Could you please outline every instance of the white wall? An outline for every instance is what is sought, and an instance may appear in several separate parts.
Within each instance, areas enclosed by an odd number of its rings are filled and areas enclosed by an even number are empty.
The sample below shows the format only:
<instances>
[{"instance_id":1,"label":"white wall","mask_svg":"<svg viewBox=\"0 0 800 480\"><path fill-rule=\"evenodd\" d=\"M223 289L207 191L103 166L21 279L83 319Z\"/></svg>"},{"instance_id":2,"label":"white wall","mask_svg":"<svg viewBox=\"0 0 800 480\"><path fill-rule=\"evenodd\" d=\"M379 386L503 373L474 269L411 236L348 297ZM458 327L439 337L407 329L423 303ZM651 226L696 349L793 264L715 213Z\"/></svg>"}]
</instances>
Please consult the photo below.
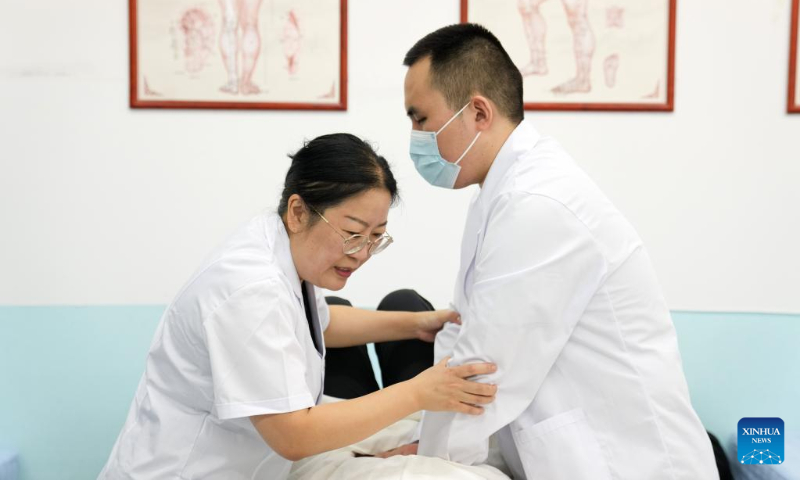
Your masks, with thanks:
<instances>
[{"instance_id":1,"label":"white wall","mask_svg":"<svg viewBox=\"0 0 800 480\"><path fill-rule=\"evenodd\" d=\"M0 304L166 304L210 249L239 224L264 207L274 206L289 162L285 155L301 146L303 139L335 131L349 131L374 141L395 168L405 202L389 218L396 244L354 276L342 294L360 305L373 305L388 290L412 285L439 306L447 303L453 285L465 207L471 192L448 192L426 186L417 176L406 153L409 126L403 112L401 61L406 50L422 35L458 19L458 0L349 0L349 111L344 113L129 110L128 105L127 1L121 0L5 2L0 29ZM785 115L790 0L766 0L755 7L725 0L679 1L677 44L676 111L671 114L529 112L527 116L540 130L559 139L637 227L648 246L672 309L800 312L800 115Z\"/></svg>"}]
</instances>

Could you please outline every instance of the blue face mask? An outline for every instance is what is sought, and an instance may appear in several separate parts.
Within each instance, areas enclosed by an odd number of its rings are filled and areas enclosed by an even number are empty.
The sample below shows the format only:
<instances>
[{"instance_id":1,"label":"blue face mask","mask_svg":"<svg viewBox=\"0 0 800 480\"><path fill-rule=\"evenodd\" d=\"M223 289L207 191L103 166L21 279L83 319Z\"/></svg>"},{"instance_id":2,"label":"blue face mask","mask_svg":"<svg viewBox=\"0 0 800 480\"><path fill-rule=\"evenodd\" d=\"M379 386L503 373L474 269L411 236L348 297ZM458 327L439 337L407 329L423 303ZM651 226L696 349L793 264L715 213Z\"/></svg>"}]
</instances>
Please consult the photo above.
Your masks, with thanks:
<instances>
[{"instance_id":1,"label":"blue face mask","mask_svg":"<svg viewBox=\"0 0 800 480\"><path fill-rule=\"evenodd\" d=\"M432 132L412 130L410 142L410 155L419 174L431 185L452 189L461 169L459 163L474 145L481 133L479 132L461 156L453 164L447 161L441 156L437 141L438 134L442 131L467 108L469 102L449 120L436 132Z\"/></svg>"}]
</instances>

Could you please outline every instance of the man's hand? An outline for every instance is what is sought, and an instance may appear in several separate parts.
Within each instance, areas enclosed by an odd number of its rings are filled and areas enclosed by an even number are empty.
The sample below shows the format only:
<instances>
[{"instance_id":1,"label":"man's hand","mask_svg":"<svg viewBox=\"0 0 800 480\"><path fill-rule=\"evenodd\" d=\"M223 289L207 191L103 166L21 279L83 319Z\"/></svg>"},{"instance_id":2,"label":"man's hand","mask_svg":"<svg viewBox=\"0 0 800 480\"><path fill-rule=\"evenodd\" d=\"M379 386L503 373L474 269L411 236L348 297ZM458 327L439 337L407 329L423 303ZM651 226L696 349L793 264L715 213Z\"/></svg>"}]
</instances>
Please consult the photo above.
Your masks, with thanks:
<instances>
[{"instance_id":1,"label":"man's hand","mask_svg":"<svg viewBox=\"0 0 800 480\"><path fill-rule=\"evenodd\" d=\"M461 325L460 315L456 312L448 309L449 310L441 310L418 312L414 318L416 323L415 328L415 337L421 340L432 343L435 339L436 334L443 328L444 324L449 322Z\"/></svg>"},{"instance_id":2,"label":"man's hand","mask_svg":"<svg viewBox=\"0 0 800 480\"><path fill-rule=\"evenodd\" d=\"M388 458L396 455L400 455L404 456L409 455L417 455L418 443L413 443L411 444L407 444L385 452L375 455L376 458Z\"/></svg>"}]
</instances>

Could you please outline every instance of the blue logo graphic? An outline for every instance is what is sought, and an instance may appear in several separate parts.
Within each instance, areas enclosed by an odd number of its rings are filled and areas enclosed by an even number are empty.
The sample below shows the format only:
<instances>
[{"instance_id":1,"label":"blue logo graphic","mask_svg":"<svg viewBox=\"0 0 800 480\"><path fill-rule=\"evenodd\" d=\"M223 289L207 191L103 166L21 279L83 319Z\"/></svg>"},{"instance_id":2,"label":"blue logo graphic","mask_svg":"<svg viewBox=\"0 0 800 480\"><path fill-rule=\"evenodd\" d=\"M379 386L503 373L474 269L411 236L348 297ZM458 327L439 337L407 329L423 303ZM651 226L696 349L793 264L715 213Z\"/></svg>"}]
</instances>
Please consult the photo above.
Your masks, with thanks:
<instances>
[{"instance_id":1,"label":"blue logo graphic","mask_svg":"<svg viewBox=\"0 0 800 480\"><path fill-rule=\"evenodd\" d=\"M742 418L738 423L738 463L751 465L772 464L782 464L784 460L784 421L779 418Z\"/></svg>"}]
</instances>

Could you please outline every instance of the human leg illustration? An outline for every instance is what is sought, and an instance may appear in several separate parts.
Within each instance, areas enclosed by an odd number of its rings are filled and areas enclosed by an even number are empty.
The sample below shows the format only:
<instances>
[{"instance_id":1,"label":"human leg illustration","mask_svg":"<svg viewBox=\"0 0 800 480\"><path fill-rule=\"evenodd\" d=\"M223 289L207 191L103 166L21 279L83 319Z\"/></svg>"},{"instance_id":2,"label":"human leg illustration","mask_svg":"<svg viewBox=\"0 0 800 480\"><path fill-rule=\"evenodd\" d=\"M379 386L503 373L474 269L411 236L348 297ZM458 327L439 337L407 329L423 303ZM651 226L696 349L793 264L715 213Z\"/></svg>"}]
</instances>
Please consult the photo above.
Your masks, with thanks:
<instances>
[{"instance_id":1,"label":"human leg illustration","mask_svg":"<svg viewBox=\"0 0 800 480\"><path fill-rule=\"evenodd\" d=\"M228 78L227 83L220 88L221 91L234 94L240 93L249 94L260 93L259 87L253 83L252 78L260 51L261 41L258 26L258 13L262 0L219 0L222 13L222 26L220 36L220 50ZM241 29L241 38L238 36Z\"/></svg>"},{"instance_id":2,"label":"human leg illustration","mask_svg":"<svg viewBox=\"0 0 800 480\"><path fill-rule=\"evenodd\" d=\"M242 57L242 73L240 85L240 91L244 94L255 94L260 92L259 87L253 82L252 78L256 65L257 59L260 53L261 41L258 25L258 13L262 0L240 0L239 23L242 29L241 49Z\"/></svg>"},{"instance_id":3,"label":"human leg illustration","mask_svg":"<svg viewBox=\"0 0 800 480\"><path fill-rule=\"evenodd\" d=\"M552 89L554 94L588 93L591 89L591 66L595 45L594 35L588 17L588 0L562 0L568 19L569 25L573 35L573 46L576 63L576 77Z\"/></svg>"},{"instance_id":4,"label":"human leg illustration","mask_svg":"<svg viewBox=\"0 0 800 480\"><path fill-rule=\"evenodd\" d=\"M539 7L545 0L518 0L518 7L523 23L525 34L528 44L530 55L530 62L520 70L523 76L532 75L544 75L548 73L545 45L546 27L546 23L544 18L540 12Z\"/></svg>"},{"instance_id":5,"label":"human leg illustration","mask_svg":"<svg viewBox=\"0 0 800 480\"><path fill-rule=\"evenodd\" d=\"M219 45L222 58L228 77L227 83L220 88L221 91L234 94L238 93L238 86L239 82L238 71L238 0L219 0L222 13L222 22Z\"/></svg>"}]
</instances>

